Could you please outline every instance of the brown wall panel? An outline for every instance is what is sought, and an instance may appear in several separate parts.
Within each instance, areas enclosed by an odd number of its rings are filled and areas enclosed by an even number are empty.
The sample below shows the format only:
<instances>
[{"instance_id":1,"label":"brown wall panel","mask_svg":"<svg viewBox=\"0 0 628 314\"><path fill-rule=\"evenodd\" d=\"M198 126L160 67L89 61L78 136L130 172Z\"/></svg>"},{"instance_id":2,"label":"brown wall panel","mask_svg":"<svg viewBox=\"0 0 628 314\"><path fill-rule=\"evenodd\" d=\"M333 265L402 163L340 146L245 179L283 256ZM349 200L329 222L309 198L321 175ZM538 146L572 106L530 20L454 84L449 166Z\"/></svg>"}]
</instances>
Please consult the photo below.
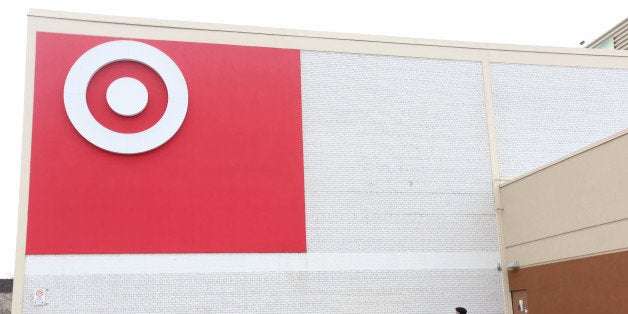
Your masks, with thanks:
<instances>
[{"instance_id":1,"label":"brown wall panel","mask_svg":"<svg viewBox=\"0 0 628 314\"><path fill-rule=\"evenodd\" d=\"M628 313L628 251L602 255L513 270L508 271L510 291L523 289L527 290L529 313Z\"/></svg>"}]
</instances>

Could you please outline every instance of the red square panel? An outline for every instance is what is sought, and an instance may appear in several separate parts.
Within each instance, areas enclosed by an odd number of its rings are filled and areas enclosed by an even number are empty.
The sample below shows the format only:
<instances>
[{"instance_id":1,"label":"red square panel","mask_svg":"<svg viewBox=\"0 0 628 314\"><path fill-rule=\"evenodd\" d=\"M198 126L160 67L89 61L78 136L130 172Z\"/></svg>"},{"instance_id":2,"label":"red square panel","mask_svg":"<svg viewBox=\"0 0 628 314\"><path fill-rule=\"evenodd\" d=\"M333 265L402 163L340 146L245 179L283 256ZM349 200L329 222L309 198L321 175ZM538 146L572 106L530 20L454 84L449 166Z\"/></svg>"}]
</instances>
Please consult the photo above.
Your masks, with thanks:
<instances>
[{"instance_id":1,"label":"red square panel","mask_svg":"<svg viewBox=\"0 0 628 314\"><path fill-rule=\"evenodd\" d=\"M154 150L137 154L119 154L106 151L87 141L70 122L64 106L64 84L70 68L81 55L97 45L117 39L113 38L47 33L37 33L35 87L27 239L27 254L239 252L302 252L306 251L301 117L300 55L298 50L162 41L138 40L162 51L176 63L186 80L189 96L187 113L182 125L172 138ZM89 111L100 124L118 133L133 133L145 130L157 122L164 113L169 93L162 79L150 66L133 61L120 61L104 66L92 78L86 91ZM106 92L111 82L120 77L131 77L141 81L148 91L148 106L136 117L119 116L107 105Z\"/></svg>"}]
</instances>

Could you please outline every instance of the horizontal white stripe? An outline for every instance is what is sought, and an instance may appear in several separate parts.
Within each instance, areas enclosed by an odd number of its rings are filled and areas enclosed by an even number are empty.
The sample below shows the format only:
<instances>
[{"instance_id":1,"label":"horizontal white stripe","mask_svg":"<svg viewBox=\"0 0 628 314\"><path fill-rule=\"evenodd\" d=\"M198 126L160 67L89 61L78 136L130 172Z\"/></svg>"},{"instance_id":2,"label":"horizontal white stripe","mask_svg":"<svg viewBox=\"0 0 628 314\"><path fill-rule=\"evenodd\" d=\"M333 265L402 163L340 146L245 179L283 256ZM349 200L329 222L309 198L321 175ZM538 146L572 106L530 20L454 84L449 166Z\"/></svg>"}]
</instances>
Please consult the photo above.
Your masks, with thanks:
<instances>
[{"instance_id":1,"label":"horizontal white stripe","mask_svg":"<svg viewBox=\"0 0 628 314\"><path fill-rule=\"evenodd\" d=\"M433 252L380 252L376 253L301 253L279 254L274 253L262 254L255 253L239 254L117 254L95 255L26 255L26 275L62 275L87 274L184 273L267 272L318 271L395 270L445 269L483 269L496 268L500 258L499 252L459 252L455 253Z\"/></svg>"}]
</instances>

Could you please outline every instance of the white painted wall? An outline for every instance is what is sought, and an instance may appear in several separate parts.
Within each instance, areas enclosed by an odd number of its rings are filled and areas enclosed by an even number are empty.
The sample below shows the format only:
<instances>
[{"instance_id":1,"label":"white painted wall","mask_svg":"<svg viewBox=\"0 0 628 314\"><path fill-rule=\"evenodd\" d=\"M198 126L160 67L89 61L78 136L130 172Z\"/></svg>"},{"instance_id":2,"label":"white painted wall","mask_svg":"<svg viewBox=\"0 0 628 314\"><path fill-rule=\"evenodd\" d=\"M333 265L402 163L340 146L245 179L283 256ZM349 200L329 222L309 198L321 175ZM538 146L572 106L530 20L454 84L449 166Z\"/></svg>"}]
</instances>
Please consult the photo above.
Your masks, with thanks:
<instances>
[{"instance_id":1,"label":"white painted wall","mask_svg":"<svg viewBox=\"0 0 628 314\"><path fill-rule=\"evenodd\" d=\"M501 175L507 177L519 176L616 133L628 127L628 69L612 69L493 63L491 67L491 74L498 146Z\"/></svg>"}]
</instances>

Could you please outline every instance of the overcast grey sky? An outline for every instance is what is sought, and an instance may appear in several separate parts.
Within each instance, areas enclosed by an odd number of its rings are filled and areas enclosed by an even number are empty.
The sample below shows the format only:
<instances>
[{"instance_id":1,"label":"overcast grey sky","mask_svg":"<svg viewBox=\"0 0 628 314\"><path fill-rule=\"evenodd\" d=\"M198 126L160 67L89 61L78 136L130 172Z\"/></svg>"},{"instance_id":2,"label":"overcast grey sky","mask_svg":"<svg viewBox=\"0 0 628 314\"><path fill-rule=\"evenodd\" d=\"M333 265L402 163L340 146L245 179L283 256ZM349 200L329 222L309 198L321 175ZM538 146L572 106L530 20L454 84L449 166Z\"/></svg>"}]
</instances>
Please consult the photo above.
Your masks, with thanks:
<instances>
[{"instance_id":1,"label":"overcast grey sky","mask_svg":"<svg viewBox=\"0 0 628 314\"><path fill-rule=\"evenodd\" d=\"M0 117L0 137L2 148L0 164L0 278L12 277L14 264L21 148L26 24L26 16L29 8L139 17L311 30L398 36L420 38L546 46L579 47L580 41L590 42L628 16L628 1L584 1L582 5L577 1L530 0L526 1L489 0L385 1L343 1L339 0L295 1L268 0L264 1L243 0L199 1L180 0L172 1L113 0L105 1L65 0L27 0L23 1L4 1L0 6L0 20L2 35L0 90L3 99Z\"/></svg>"}]
</instances>

